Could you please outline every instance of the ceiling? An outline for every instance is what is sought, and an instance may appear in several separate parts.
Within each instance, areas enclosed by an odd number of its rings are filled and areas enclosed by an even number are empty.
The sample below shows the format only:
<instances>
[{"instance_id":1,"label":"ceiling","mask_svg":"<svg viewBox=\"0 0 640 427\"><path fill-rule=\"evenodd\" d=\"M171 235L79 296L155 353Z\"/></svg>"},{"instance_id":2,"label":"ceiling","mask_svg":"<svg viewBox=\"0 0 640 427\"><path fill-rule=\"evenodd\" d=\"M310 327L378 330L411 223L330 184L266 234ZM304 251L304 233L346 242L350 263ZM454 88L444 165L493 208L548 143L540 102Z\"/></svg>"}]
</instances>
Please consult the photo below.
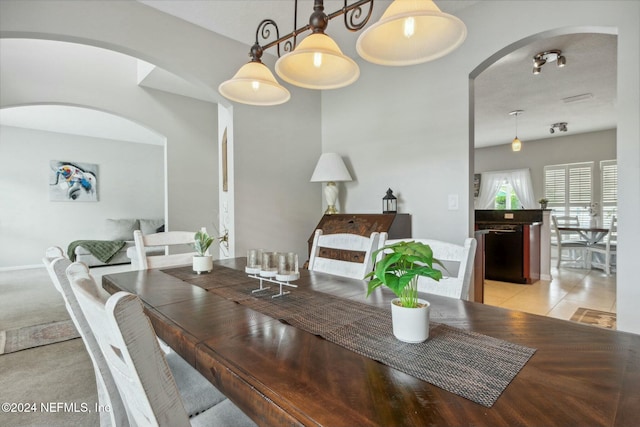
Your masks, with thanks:
<instances>
[{"instance_id":1,"label":"ceiling","mask_svg":"<svg viewBox=\"0 0 640 427\"><path fill-rule=\"evenodd\" d=\"M508 113L514 110L524 110L518 118L518 136L522 141L543 139L615 128L617 37L613 35L591 33L566 35L535 41L503 57L478 76L475 81L475 116L476 148L512 141L515 133L515 118ZM533 56L537 53L552 49L561 50L566 59L566 66L559 68L555 62L545 64L540 74L532 75ZM553 123L567 122L568 131L551 134L549 130ZM592 94L591 98L581 101L565 102L565 98L571 98L585 94Z\"/></svg>"},{"instance_id":2,"label":"ceiling","mask_svg":"<svg viewBox=\"0 0 640 427\"><path fill-rule=\"evenodd\" d=\"M87 136L104 139L158 145L164 145L165 138L146 128L131 121L115 115L91 109L64 105L34 105L0 109L0 125L75 135Z\"/></svg>"},{"instance_id":3,"label":"ceiling","mask_svg":"<svg viewBox=\"0 0 640 427\"><path fill-rule=\"evenodd\" d=\"M475 81L475 147L482 147L509 143L515 135L515 120L508 112L515 110L525 110L518 118L518 135L522 142L615 128L616 64L617 36L601 34L574 34L535 41L510 53L485 70ZM254 40L257 26L263 19L271 18L278 24L281 36L293 30L294 1L290 0L196 1L189 0L175 1L137 0L142 3L207 29L247 44L247 54ZM353 58L359 58L354 48L359 34L347 31L339 17L330 22L326 32L335 39L344 53ZM533 57L537 52L559 48L567 59L566 67L558 68L555 63L546 64L539 75L532 75ZM443 12L454 14L479 2L468 0L434 0ZM313 0L298 0L298 27L306 24L313 9ZM392 0L375 0L370 22L376 22ZM343 7L343 0L324 0L326 14ZM586 93L594 94L590 100L566 104L562 99ZM568 132L549 133L550 125L567 121Z\"/></svg>"},{"instance_id":4,"label":"ceiling","mask_svg":"<svg viewBox=\"0 0 640 427\"><path fill-rule=\"evenodd\" d=\"M508 112L515 110L525 110L518 118L518 136L525 144L529 141L615 128L616 70L617 36L603 34L572 34L534 41L507 54L485 70L475 79L475 147L509 144L515 134L515 120ZM182 0L178 1L138 0L146 5L246 44L248 53L250 45L254 42L256 29L261 20L270 18L278 22L281 36L293 30L293 0L250 0L234 1L212 0ZM330 21L327 31L337 42L345 54L353 58L359 58L354 48L359 32L353 33L346 30L340 17ZM541 74L534 76L532 72L532 58L537 52L559 48L567 60L566 67L558 68L555 63L544 64ZM445 12L454 14L479 2L470 0L460 1L436 0L436 4ZM312 10L313 0L298 0L298 27L305 25ZM376 0L370 22L376 22L392 0ZM329 13L342 8L343 0L325 0L325 12ZM565 104L562 99L587 93L593 94L589 100ZM548 132L552 123L567 122L568 132ZM21 118L21 126L48 130L49 124L27 123ZM6 121L9 116L4 110L0 116L0 124L13 125ZM139 136L121 136L122 140L139 140ZM68 123L73 121L59 117L57 123ZM152 87L161 88L162 82L155 82ZM80 133L66 128L65 133ZM47 118L47 113L33 116ZM101 128L114 128L109 123ZM60 106L57 114L65 114Z\"/></svg>"}]
</instances>

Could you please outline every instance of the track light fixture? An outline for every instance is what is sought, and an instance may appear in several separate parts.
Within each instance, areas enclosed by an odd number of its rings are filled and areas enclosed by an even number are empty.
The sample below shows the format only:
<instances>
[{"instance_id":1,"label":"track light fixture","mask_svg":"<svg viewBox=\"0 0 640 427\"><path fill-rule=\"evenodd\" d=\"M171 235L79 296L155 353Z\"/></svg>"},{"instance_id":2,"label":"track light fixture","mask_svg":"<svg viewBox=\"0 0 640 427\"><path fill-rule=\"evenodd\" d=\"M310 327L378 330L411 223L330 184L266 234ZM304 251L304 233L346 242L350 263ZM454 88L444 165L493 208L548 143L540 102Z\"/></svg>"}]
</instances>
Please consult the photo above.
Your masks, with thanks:
<instances>
[{"instance_id":1,"label":"track light fixture","mask_svg":"<svg viewBox=\"0 0 640 427\"><path fill-rule=\"evenodd\" d=\"M519 139L517 135L517 127L518 119L517 121L518 116L524 112L523 110L515 110L511 112L510 111L509 115L515 116L515 127L516 131L515 133L515 137L511 143L512 151L517 152L521 151L522 146L522 142Z\"/></svg>"},{"instance_id":2,"label":"track light fixture","mask_svg":"<svg viewBox=\"0 0 640 427\"><path fill-rule=\"evenodd\" d=\"M555 50L551 50L540 52L533 56L533 74L535 75L540 74L543 65L550 62L556 62L558 67L563 68L566 64L566 58L562 54L561 50L557 50L553 49Z\"/></svg>"},{"instance_id":3,"label":"track light fixture","mask_svg":"<svg viewBox=\"0 0 640 427\"><path fill-rule=\"evenodd\" d=\"M342 8L330 14L325 14L323 0L314 0L314 6L308 25L297 28L297 16L298 0L294 2L294 31L281 37L276 22L265 18L257 27L255 42L250 51L250 62L241 67L233 78L222 83L218 89L221 94L232 101L253 105L279 105L290 99L289 91L277 82L270 70L263 64L260 58L265 50L276 46L278 58L275 68L277 74L288 83L309 89L333 89L346 86L358 80L360 71L355 61L343 54L337 44L325 32L331 19L344 15L344 24L347 30L354 32L362 30L368 22L372 14L374 0L358 0L350 4L345 0ZM360 35L356 48L361 57L370 62L384 65L399 66L422 63L444 56L460 46L466 37L466 26L459 18L442 12L432 0L394 0L379 20ZM310 30L310 35L297 44L297 35ZM281 43L286 54L281 56Z\"/></svg>"},{"instance_id":4,"label":"track light fixture","mask_svg":"<svg viewBox=\"0 0 640 427\"><path fill-rule=\"evenodd\" d=\"M562 122L558 123L555 123L551 125L550 129L550 133L553 134L555 132L555 128L556 128L561 132L567 132L567 122Z\"/></svg>"}]
</instances>

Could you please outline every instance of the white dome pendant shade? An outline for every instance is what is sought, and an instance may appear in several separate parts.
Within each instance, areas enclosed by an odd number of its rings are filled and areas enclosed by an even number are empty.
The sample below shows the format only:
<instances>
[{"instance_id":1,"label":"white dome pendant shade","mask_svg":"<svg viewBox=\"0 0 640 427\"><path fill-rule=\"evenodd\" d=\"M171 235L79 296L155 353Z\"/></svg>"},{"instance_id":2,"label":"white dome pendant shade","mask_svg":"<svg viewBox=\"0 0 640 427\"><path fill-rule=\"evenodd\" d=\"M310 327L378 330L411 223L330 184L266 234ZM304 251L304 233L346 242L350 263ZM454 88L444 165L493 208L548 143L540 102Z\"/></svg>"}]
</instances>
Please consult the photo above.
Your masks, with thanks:
<instances>
[{"instance_id":1,"label":"white dome pendant shade","mask_svg":"<svg viewBox=\"0 0 640 427\"><path fill-rule=\"evenodd\" d=\"M233 78L224 82L219 85L218 90L223 96L233 101L251 105L264 106L278 105L287 102L290 98L290 92L284 87L278 83L268 67L259 60L253 60L240 68Z\"/></svg>"},{"instance_id":2,"label":"white dome pendant shade","mask_svg":"<svg viewBox=\"0 0 640 427\"><path fill-rule=\"evenodd\" d=\"M368 28L359 36L356 45L357 52L363 59L376 64L391 66L403 66L422 63L439 58L451 52L461 45L467 34L466 26L459 18L442 12L432 0L395 0L387 9L379 21Z\"/></svg>"},{"instance_id":3,"label":"white dome pendant shade","mask_svg":"<svg viewBox=\"0 0 640 427\"><path fill-rule=\"evenodd\" d=\"M333 39L321 32L317 32L308 36L291 52L283 56L276 62L275 67L276 72L284 81L297 86L310 89L332 89L344 87L356 81L360 74L358 65L350 58L344 55Z\"/></svg>"}]
</instances>

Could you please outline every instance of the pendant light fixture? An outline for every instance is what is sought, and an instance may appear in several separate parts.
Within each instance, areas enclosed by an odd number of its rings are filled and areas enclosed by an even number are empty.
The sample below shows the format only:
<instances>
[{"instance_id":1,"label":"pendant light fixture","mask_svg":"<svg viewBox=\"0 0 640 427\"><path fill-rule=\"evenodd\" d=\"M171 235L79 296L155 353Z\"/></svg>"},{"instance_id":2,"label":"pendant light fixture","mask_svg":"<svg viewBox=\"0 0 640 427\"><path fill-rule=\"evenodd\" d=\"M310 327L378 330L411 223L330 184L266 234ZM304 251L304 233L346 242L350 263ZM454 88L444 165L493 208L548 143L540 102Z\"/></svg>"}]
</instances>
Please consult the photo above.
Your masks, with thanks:
<instances>
[{"instance_id":1,"label":"pendant light fixture","mask_svg":"<svg viewBox=\"0 0 640 427\"><path fill-rule=\"evenodd\" d=\"M467 32L464 24L459 18L442 12L432 0L395 0L387 9L379 21L364 31L357 40L356 48L359 55L366 60L373 63L392 66L404 66L422 63L437 59L449 53L462 44L466 37Z\"/></svg>"},{"instance_id":2,"label":"pendant light fixture","mask_svg":"<svg viewBox=\"0 0 640 427\"><path fill-rule=\"evenodd\" d=\"M250 105L265 106L277 105L286 102L290 99L290 93L286 88L279 84L267 66L262 63L260 59L263 51L261 47L256 43L251 50L251 61L240 68L233 78L220 84L218 89L221 94L230 100Z\"/></svg>"},{"instance_id":3,"label":"pendant light fixture","mask_svg":"<svg viewBox=\"0 0 640 427\"><path fill-rule=\"evenodd\" d=\"M261 21L256 31L256 39L250 53L251 61L240 69L233 78L222 83L219 87L219 92L230 100L252 105L276 105L286 102L290 97L288 90L278 83L273 75L260 59L263 52L272 47L277 47L278 60L275 67L277 75L288 83L305 88L316 89L332 89L344 87L356 81L360 75L359 67L354 60L344 55L334 40L325 33L329 20L343 15L345 28L353 32L362 30L368 22L372 14L374 0L357 0L350 4L345 0L343 8L325 15L323 0L314 0L314 10L306 26L297 29L297 16L298 0L294 1L294 31L280 38L278 25L271 18ZM379 22L364 32L358 40L356 48L361 56L369 62L387 65L410 65L424 62L444 56L459 46L466 37L466 27L458 18L444 13L430 0L394 0ZM312 33L296 46L296 37L309 29ZM281 43L287 53L281 57L280 51ZM275 32L276 40L268 41ZM260 39L267 43L261 46Z\"/></svg>"},{"instance_id":4,"label":"pendant light fixture","mask_svg":"<svg viewBox=\"0 0 640 427\"><path fill-rule=\"evenodd\" d=\"M313 33L306 37L293 51L282 56L275 64L276 73L287 82L300 87L312 89L333 89L346 86L356 81L360 74L358 65L350 58L344 55L335 41L324 33L329 21L324 11L323 0L316 0L314 4L314 10L308 23Z\"/></svg>"},{"instance_id":5,"label":"pendant light fixture","mask_svg":"<svg viewBox=\"0 0 640 427\"><path fill-rule=\"evenodd\" d=\"M515 137L511 144L512 151L517 152L521 151L522 146L522 142L518 139L517 133L518 127L517 129L518 116L524 112L523 110L515 110L509 113L509 114L513 116L515 116L515 130L516 128Z\"/></svg>"}]
</instances>

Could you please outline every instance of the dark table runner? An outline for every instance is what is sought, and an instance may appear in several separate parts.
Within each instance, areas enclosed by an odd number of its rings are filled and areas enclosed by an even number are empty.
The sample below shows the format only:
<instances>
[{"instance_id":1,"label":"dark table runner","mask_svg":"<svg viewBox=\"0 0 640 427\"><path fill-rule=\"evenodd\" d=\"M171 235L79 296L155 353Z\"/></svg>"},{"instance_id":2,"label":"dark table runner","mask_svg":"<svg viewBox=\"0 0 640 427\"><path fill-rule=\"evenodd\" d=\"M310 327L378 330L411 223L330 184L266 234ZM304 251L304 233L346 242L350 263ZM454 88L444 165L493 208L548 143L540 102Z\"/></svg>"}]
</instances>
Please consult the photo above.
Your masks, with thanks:
<instances>
[{"instance_id":1,"label":"dark table runner","mask_svg":"<svg viewBox=\"0 0 640 427\"><path fill-rule=\"evenodd\" d=\"M402 343L393 336L390 309L384 309L318 292L298 289L283 297L271 298L278 290L277 285L266 283L271 289L252 293L259 285L259 281L238 270L217 266L212 275L197 275L188 267L169 269L164 272L187 282L205 288L210 292L321 337L355 352L487 407L491 407L505 389L534 353L534 349L430 321L429 339L425 342L416 344Z\"/></svg>"}]
</instances>

